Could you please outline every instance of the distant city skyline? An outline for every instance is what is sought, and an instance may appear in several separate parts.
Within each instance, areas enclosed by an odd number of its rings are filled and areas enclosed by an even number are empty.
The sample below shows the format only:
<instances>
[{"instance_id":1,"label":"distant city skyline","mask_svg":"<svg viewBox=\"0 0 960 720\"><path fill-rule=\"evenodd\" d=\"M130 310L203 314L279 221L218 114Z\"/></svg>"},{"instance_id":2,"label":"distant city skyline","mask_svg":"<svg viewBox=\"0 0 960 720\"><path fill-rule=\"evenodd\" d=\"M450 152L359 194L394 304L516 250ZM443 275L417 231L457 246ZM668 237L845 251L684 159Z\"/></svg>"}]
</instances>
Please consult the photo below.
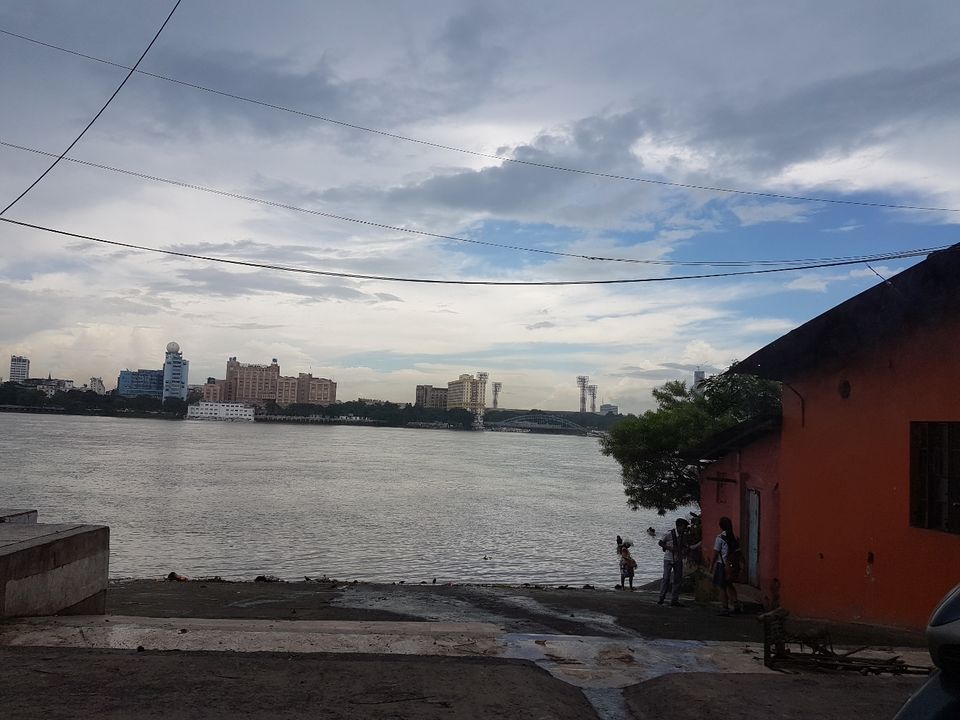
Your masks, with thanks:
<instances>
[{"instance_id":1,"label":"distant city skyline","mask_svg":"<svg viewBox=\"0 0 960 720\"><path fill-rule=\"evenodd\" d=\"M123 394L141 392L163 398L176 397L186 400L188 387L200 389L207 402L233 402L237 397L222 391L222 383L230 381L231 367L275 369L277 377L268 393L282 405L297 402L329 401L328 390L321 389L326 378L313 378L310 373L297 373L302 380L306 378L310 381L298 394L294 377L280 377L278 358L271 358L271 364L239 363L236 356L227 357L225 379L217 379L216 374L207 375L203 382L180 380L181 376L188 379L189 361L184 359L179 343L171 340L166 346L163 367L157 370L124 368L117 373L117 387L110 387L104 384L102 378L91 376L89 385L85 383L83 387L101 394L105 391L116 390ZM447 393L451 387L457 394L453 402L454 407L474 410L481 405L487 409L496 409L494 399L502 393L503 382L492 382L491 387L495 386L496 395L487 396L486 386L489 381L489 373L479 371L476 376L464 372L444 383L415 385L411 399L381 398L377 400L400 404L423 405L427 407L444 409L448 408ZM10 356L11 371L15 366L23 369L25 379L29 375L30 359L23 356ZM604 408L617 412L617 405L604 404L598 412L605 414ZM285 393L283 381L294 381L291 392ZM574 408L550 408L537 406L538 409L570 411ZM256 402L258 398L243 396L241 402ZM333 398L336 402L337 387L333 380ZM595 397L589 412L597 412ZM176 372L177 382L172 383L171 376ZM595 392L597 386L590 386Z\"/></svg>"}]
</instances>

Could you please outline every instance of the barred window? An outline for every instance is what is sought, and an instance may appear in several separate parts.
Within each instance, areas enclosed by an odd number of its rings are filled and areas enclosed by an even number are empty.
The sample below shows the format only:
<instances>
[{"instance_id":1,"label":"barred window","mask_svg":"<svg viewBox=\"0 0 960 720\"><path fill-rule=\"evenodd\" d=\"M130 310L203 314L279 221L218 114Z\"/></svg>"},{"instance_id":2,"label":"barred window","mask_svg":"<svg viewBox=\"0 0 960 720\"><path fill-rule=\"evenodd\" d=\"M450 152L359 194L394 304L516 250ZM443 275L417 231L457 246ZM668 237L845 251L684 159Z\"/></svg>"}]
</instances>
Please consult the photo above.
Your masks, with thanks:
<instances>
[{"instance_id":1,"label":"barred window","mask_svg":"<svg viewBox=\"0 0 960 720\"><path fill-rule=\"evenodd\" d=\"M960 422L911 422L911 526L960 534Z\"/></svg>"}]
</instances>

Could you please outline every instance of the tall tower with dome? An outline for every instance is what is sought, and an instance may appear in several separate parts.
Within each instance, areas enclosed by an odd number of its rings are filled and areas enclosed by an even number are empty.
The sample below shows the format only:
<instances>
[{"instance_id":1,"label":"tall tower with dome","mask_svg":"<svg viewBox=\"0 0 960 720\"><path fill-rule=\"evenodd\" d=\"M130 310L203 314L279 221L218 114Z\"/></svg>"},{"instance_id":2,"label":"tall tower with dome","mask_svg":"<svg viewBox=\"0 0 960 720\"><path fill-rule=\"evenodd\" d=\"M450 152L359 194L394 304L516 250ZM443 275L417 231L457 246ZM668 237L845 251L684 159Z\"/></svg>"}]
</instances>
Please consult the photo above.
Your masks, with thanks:
<instances>
[{"instance_id":1,"label":"tall tower with dome","mask_svg":"<svg viewBox=\"0 0 960 720\"><path fill-rule=\"evenodd\" d=\"M167 344L163 372L163 399L176 398L186 401L188 389L188 375L189 361L184 359L178 343L172 341Z\"/></svg>"}]
</instances>

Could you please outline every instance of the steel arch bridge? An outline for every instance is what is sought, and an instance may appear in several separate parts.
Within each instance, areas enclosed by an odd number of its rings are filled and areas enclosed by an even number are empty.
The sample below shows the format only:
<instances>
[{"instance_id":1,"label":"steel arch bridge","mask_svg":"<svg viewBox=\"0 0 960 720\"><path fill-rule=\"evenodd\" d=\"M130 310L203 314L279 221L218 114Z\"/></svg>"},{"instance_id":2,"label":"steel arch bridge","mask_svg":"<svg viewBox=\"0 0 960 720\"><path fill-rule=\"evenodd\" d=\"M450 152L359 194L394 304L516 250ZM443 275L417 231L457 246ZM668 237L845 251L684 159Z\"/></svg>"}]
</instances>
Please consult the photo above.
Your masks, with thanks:
<instances>
[{"instance_id":1,"label":"steel arch bridge","mask_svg":"<svg viewBox=\"0 0 960 720\"><path fill-rule=\"evenodd\" d=\"M529 414L511 418L497 423L487 423L487 427L491 429L516 430L527 430L533 432L555 432L587 434L588 429L562 417L546 414Z\"/></svg>"}]
</instances>

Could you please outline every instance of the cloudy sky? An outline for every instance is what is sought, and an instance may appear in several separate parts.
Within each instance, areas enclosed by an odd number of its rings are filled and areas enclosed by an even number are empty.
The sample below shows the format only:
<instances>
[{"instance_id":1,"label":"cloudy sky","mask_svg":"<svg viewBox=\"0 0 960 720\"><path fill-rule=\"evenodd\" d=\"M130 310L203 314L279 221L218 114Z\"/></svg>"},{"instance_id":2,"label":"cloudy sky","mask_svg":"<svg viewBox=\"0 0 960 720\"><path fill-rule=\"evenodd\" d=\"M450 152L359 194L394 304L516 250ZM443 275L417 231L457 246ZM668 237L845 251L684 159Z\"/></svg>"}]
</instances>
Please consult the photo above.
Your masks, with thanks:
<instances>
[{"instance_id":1,"label":"cloudy sky","mask_svg":"<svg viewBox=\"0 0 960 720\"><path fill-rule=\"evenodd\" d=\"M651 386L723 368L792 328L918 261L905 259L729 278L669 280L686 275L772 267L668 264L856 257L957 243L960 189L960 7L950 3L870 1L825 3L713 2L277 2L185 0L139 68L183 83L136 73L70 156L2 217L104 239L202 256L339 273L426 279L510 282L651 280L624 284L478 286L397 282L292 273L142 252L0 223L0 356L26 354L34 376L103 377L109 389L121 368L160 367L165 343L176 339L191 363L191 382L222 376L228 355L253 364L277 357L285 374L309 371L338 381L338 397L413 401L415 384L443 385L461 373L483 370L503 384L502 407L576 410L576 375L589 375L601 398L633 413L649 407ZM12 200L52 162L66 148L122 81L126 70L0 33L0 208ZM136 62L174 3L155 0L0 1L0 30L128 67ZM831 203L681 188L643 179L866 204ZM244 196L231 198L82 163L91 163ZM288 109L272 108L187 86L184 82ZM494 158L490 155L596 173L568 172ZM868 203L942 209L907 211ZM576 256L664 262L593 261Z\"/></svg>"}]
</instances>

